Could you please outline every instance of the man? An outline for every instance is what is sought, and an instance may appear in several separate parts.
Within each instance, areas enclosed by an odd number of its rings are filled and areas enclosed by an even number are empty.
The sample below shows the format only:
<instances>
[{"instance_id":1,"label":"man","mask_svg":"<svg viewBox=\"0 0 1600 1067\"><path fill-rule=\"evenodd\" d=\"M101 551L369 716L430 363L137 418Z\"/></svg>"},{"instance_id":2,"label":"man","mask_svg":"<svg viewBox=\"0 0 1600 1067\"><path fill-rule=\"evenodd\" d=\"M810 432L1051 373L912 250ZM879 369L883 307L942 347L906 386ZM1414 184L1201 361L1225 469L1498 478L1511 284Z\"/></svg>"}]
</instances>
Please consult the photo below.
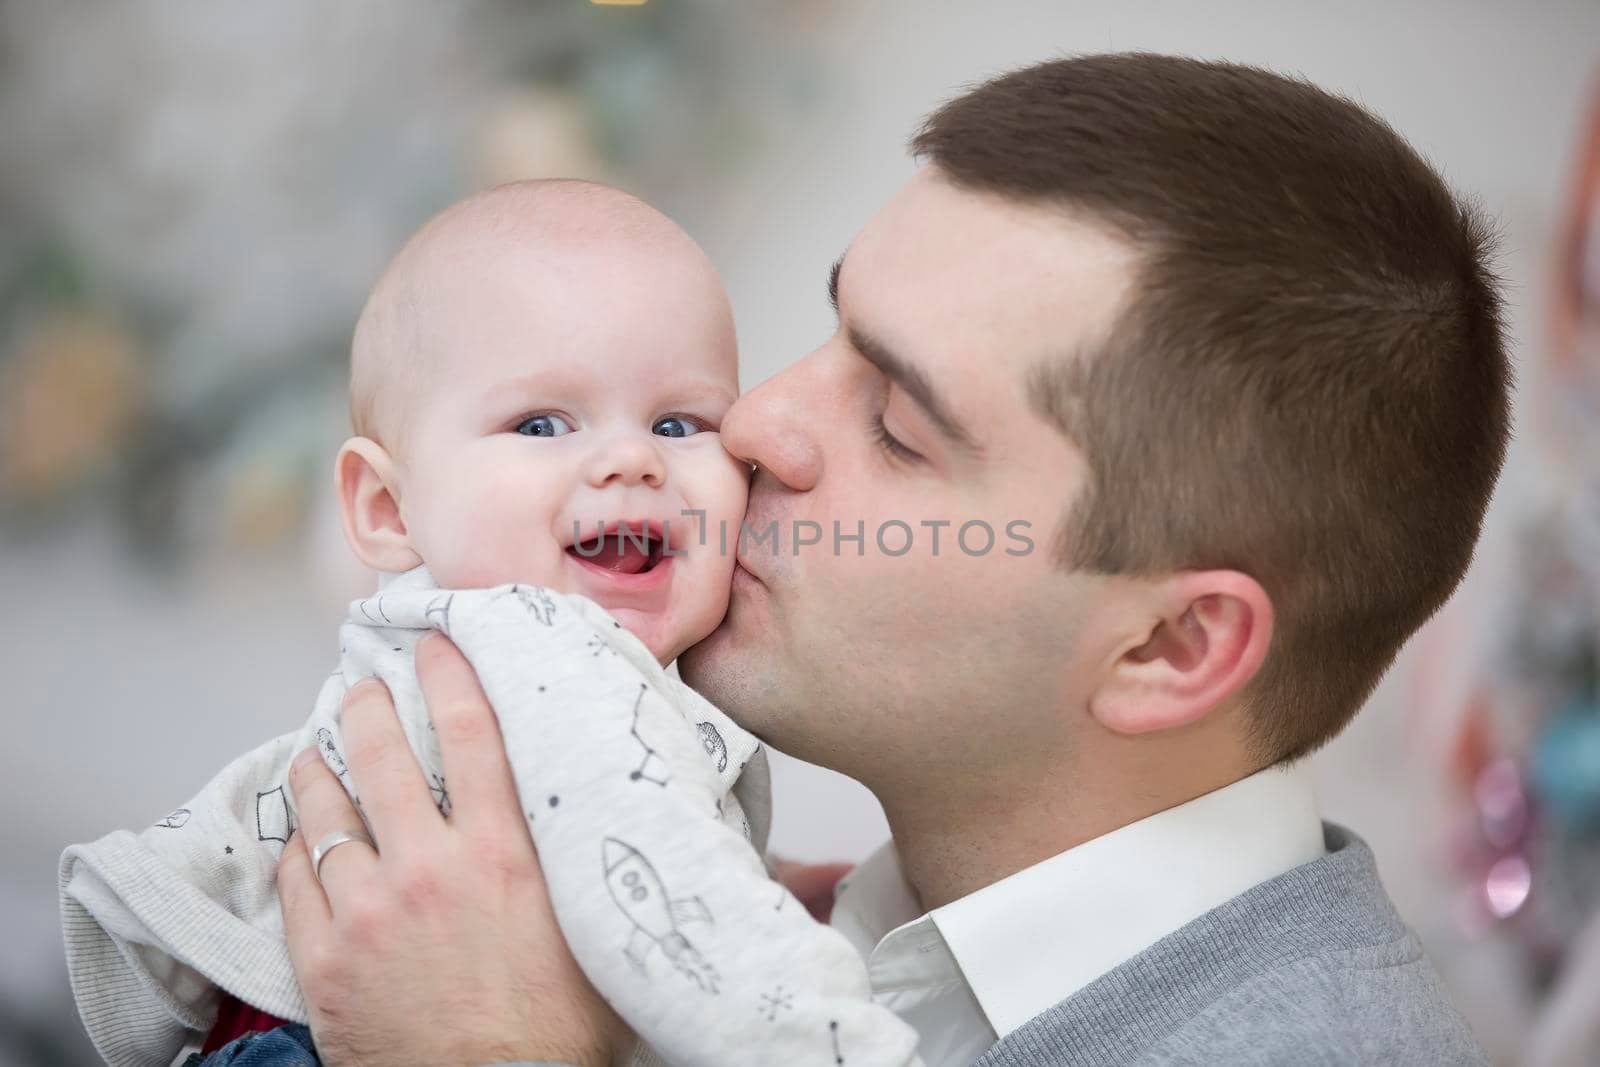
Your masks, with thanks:
<instances>
[{"instance_id":1,"label":"man","mask_svg":"<svg viewBox=\"0 0 1600 1067\"><path fill-rule=\"evenodd\" d=\"M1509 374L1486 228L1388 126L1346 101L1255 68L1136 53L1049 62L998 78L939 109L912 143L927 164L853 242L829 279L840 327L822 347L738 401L721 428L725 447L755 465L747 525L781 530L783 550L743 543L727 619L681 662L691 683L774 746L858 778L882 800L894 841L845 880L833 922L866 953L876 995L918 1028L928 1064L1477 1063L1483 1055L1382 889L1366 846L1346 829L1319 823L1297 760L1336 734L1355 713L1405 640L1442 604L1466 570L1507 444ZM282 871L291 938L324 1054L333 1062L478 1062L539 1054L602 1063L616 1031L556 942L490 716L463 662L441 641L420 666L443 740L474 783L450 824L432 814L381 691L360 690L345 714L353 764L384 850L341 849L324 864L325 897L292 847ZM298 776L306 841L355 824L337 786L313 761Z\"/></svg>"}]
</instances>

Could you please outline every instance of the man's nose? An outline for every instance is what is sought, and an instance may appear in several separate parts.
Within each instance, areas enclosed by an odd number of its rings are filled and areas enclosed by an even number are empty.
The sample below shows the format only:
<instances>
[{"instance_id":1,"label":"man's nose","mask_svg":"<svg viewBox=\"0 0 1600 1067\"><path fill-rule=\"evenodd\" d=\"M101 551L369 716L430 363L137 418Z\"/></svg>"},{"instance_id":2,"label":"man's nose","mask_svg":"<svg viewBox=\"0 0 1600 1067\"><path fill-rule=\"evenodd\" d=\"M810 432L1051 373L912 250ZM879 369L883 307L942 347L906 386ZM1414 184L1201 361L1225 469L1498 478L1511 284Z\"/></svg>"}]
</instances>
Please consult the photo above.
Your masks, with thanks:
<instances>
[{"instance_id":1,"label":"man's nose","mask_svg":"<svg viewBox=\"0 0 1600 1067\"><path fill-rule=\"evenodd\" d=\"M723 447L737 458L762 467L791 489L804 492L813 488L821 476L823 463L818 433L817 407L809 387L815 353L740 397L723 417L721 433Z\"/></svg>"},{"instance_id":2,"label":"man's nose","mask_svg":"<svg viewBox=\"0 0 1600 1067\"><path fill-rule=\"evenodd\" d=\"M661 487L666 479L665 465L659 450L648 435L629 433L612 435L589 457L585 467L585 478L593 487L602 488L611 485Z\"/></svg>"}]
</instances>

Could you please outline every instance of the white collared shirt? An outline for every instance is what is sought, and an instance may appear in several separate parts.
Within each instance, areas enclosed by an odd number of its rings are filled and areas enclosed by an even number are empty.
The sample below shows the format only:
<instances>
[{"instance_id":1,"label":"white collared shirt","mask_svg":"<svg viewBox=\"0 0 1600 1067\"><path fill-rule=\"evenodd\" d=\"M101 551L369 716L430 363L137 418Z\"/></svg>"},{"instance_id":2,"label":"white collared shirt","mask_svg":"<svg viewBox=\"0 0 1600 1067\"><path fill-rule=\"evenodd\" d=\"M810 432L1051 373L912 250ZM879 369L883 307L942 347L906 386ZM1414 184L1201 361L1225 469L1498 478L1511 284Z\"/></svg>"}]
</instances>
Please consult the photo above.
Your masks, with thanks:
<instances>
[{"instance_id":1,"label":"white collared shirt","mask_svg":"<svg viewBox=\"0 0 1600 1067\"><path fill-rule=\"evenodd\" d=\"M831 922L866 958L875 1000L904 1017L920 1034L919 1052L927 1067L966 1067L999 1039L1157 941L1246 890L1325 854L1323 833L1307 768L1276 766L1072 848L923 915L890 841L842 879Z\"/></svg>"}]
</instances>

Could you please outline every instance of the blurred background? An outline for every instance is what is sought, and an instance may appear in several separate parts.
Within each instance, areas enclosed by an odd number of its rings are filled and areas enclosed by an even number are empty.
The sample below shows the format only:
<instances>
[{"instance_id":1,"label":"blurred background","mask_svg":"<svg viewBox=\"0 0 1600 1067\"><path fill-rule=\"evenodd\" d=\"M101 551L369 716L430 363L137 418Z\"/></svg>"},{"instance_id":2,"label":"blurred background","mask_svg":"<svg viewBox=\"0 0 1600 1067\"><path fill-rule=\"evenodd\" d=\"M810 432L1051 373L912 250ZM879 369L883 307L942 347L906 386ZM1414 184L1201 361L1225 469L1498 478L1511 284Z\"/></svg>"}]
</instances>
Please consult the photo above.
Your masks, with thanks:
<instances>
[{"instance_id":1,"label":"blurred background","mask_svg":"<svg viewBox=\"0 0 1600 1067\"><path fill-rule=\"evenodd\" d=\"M1475 567L1461 593L1409 648L1353 729L1314 760L1324 812L1368 837L1393 895L1498 1063L1600 1063L1600 69L1600 5L1593 0L1213 3L909 2L652 0L640 7L551 0L420 3L6 2L0 9L0 587L8 608L1 647L0 1064L93 1063L67 991L56 912L55 861L64 844L151 823L247 747L300 724L333 657L343 604L371 586L346 551L332 511L331 458L346 432L345 363L353 320L382 263L423 219L467 192L512 178L560 175L609 179L653 201L695 234L724 272L738 318L747 388L804 354L831 330L824 275L856 231L912 171L903 146L920 117L964 85L1014 65L1077 51L1149 49L1252 62L1303 75L1375 109L1502 222L1511 325L1521 369L1517 440ZM861 787L815 767L779 760L774 847L796 859L860 859L887 835L880 811Z\"/></svg>"}]
</instances>

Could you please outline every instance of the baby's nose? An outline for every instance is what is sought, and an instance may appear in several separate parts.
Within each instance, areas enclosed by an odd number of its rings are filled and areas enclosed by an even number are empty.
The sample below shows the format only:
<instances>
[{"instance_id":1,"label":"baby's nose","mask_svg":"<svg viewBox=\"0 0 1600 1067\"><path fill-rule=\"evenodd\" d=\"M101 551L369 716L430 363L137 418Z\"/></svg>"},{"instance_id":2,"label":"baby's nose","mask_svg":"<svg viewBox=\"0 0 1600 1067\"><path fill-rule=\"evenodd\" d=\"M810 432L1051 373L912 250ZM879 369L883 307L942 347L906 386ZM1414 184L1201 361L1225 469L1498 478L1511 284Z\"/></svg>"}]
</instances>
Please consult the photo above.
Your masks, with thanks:
<instances>
[{"instance_id":1,"label":"baby's nose","mask_svg":"<svg viewBox=\"0 0 1600 1067\"><path fill-rule=\"evenodd\" d=\"M628 486L639 485L657 488L664 484L666 477L665 465L659 450L650 439L642 435L628 434L611 437L589 458L586 473L588 482L598 489L614 483Z\"/></svg>"}]
</instances>

